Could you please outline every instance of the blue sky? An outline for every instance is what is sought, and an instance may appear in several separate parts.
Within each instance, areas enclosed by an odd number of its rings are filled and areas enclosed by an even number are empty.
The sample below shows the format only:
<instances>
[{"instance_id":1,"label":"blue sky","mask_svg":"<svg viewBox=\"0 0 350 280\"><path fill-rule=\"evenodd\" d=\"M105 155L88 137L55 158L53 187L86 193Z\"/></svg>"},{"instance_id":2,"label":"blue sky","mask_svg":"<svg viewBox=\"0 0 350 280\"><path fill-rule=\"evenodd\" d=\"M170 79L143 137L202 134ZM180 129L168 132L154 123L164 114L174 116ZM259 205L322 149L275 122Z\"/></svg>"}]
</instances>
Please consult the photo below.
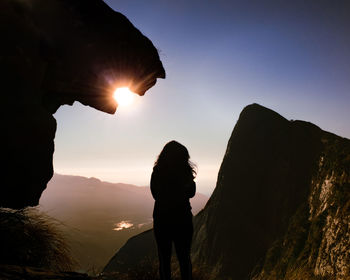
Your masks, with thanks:
<instances>
[{"instance_id":1,"label":"blue sky","mask_svg":"<svg viewBox=\"0 0 350 280\"><path fill-rule=\"evenodd\" d=\"M227 142L241 110L248 104L257 103L272 109L289 119L309 120L323 129L350 138L350 31L349 4L345 1L176 1L162 0L136 1L107 0L108 5L127 16L134 25L151 40L160 51L160 56L167 73L167 78L160 81L131 107L118 109L116 115L108 115L77 103L72 106L62 106L55 115L58 123L54 161L55 171L59 173L98 177L104 180L142 185L148 185L153 163L165 143L173 139L180 141L187 147L193 160L198 166L197 184L199 191L209 194L215 186L217 173L225 151Z\"/></svg>"}]
</instances>

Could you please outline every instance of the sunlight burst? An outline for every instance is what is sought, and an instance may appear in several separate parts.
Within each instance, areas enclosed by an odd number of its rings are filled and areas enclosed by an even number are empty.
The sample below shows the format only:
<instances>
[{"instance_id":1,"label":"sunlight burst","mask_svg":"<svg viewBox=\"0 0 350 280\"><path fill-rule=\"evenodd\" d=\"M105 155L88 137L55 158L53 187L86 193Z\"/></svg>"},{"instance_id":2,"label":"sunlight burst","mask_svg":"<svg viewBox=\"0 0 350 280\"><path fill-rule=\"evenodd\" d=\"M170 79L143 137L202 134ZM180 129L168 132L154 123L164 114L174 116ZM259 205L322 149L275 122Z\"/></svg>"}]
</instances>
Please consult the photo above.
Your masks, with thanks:
<instances>
[{"instance_id":1,"label":"sunlight burst","mask_svg":"<svg viewBox=\"0 0 350 280\"><path fill-rule=\"evenodd\" d=\"M122 107L128 106L132 104L135 98L135 93L131 92L129 88L127 87L120 87L122 88L118 88L114 91L114 95L113 96L119 106L124 106Z\"/></svg>"}]
</instances>

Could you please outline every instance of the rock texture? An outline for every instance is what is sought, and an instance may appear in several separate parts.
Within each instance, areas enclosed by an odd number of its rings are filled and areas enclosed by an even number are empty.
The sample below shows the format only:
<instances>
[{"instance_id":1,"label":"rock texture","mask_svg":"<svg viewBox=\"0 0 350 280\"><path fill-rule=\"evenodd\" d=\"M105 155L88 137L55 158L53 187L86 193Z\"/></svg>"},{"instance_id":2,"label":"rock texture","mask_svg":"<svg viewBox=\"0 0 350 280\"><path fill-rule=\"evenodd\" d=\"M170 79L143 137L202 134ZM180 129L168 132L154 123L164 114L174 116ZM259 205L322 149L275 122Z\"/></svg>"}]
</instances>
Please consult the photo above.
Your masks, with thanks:
<instances>
[{"instance_id":1,"label":"rock texture","mask_svg":"<svg viewBox=\"0 0 350 280\"><path fill-rule=\"evenodd\" d=\"M350 264L349 253L350 215L350 141L322 130L313 124L302 121L289 121L275 112L256 104L251 104L243 110L231 136L218 176L217 186L205 209L194 218L195 229L192 256L195 266L211 279L348 279ZM128 265L128 261L117 253L106 268L118 270ZM126 250L130 243L140 243L145 237L141 235L133 238L121 249ZM141 256L151 253L140 250L137 254ZM156 250L151 245L149 250ZM151 237L153 232L146 233Z\"/></svg>"},{"instance_id":2,"label":"rock texture","mask_svg":"<svg viewBox=\"0 0 350 280\"><path fill-rule=\"evenodd\" d=\"M350 172L350 140L328 133L322 132L320 136L321 150L316 162L316 167L311 178L307 200L302 203L289 221L288 229L269 249L262 263L262 268L253 279L279 279L283 276L287 279L333 279L350 279L350 273Z\"/></svg>"},{"instance_id":3,"label":"rock texture","mask_svg":"<svg viewBox=\"0 0 350 280\"><path fill-rule=\"evenodd\" d=\"M2 0L0 4L0 27L1 43L0 47L1 119L1 144L3 165L0 195L0 206L15 208L37 205L41 194L53 173L52 160L56 122L52 114L63 104L72 104L77 101L108 113L114 113L117 105L112 96L114 89L118 86L128 86L134 91L141 95L156 83L156 79L166 77L157 51L149 39L142 35L123 15L112 10L101 0Z\"/></svg>"}]
</instances>

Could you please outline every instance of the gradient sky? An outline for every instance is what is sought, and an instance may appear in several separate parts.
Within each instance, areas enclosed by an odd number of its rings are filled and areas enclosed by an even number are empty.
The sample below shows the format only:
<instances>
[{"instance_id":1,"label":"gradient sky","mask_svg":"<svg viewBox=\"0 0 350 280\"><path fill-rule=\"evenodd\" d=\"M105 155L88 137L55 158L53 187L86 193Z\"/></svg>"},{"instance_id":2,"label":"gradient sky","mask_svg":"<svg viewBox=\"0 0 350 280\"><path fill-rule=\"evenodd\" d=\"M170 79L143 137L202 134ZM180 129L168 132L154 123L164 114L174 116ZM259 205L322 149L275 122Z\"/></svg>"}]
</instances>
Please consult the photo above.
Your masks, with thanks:
<instances>
[{"instance_id":1,"label":"gradient sky","mask_svg":"<svg viewBox=\"0 0 350 280\"><path fill-rule=\"evenodd\" d=\"M160 51L160 56L167 73L167 79L161 80L131 107L118 109L116 115L109 115L77 103L72 106L62 106L55 115L58 123L55 143L54 166L57 173L98 177L103 180L141 185L148 185L153 163L165 143L174 139L182 143L188 148L193 161L198 165L197 187L200 192L209 194L215 186L217 174L230 135L241 111L248 104L257 103L272 109L289 119L298 119L310 121L325 130L350 138L350 8L346 1L329 0L289 1L228 1L112 0L106 0L107 5L127 16L134 25L151 40Z\"/></svg>"}]
</instances>

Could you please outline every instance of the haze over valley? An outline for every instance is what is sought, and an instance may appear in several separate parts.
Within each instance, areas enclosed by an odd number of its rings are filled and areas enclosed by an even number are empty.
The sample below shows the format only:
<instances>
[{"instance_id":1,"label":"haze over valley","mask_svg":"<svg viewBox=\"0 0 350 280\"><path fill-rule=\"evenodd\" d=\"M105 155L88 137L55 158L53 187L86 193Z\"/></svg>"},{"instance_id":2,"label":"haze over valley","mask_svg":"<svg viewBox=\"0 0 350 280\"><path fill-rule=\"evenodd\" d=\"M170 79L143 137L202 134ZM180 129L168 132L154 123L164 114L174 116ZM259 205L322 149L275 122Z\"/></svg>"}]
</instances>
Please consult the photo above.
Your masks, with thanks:
<instances>
[{"instance_id":1,"label":"haze over valley","mask_svg":"<svg viewBox=\"0 0 350 280\"><path fill-rule=\"evenodd\" d=\"M152 213L154 201L151 195L149 187L139 187L134 185L119 183L111 183L102 181L96 178L88 178L80 176L76 176L55 174L49 183L40 200L40 208L48 214L62 222L62 229L72 248L73 257L79 262L79 269L83 271L99 270L105 265L112 256L130 237L153 227ZM204 206L208 197L198 192L195 197L191 200L192 211L195 216Z\"/></svg>"}]
</instances>

